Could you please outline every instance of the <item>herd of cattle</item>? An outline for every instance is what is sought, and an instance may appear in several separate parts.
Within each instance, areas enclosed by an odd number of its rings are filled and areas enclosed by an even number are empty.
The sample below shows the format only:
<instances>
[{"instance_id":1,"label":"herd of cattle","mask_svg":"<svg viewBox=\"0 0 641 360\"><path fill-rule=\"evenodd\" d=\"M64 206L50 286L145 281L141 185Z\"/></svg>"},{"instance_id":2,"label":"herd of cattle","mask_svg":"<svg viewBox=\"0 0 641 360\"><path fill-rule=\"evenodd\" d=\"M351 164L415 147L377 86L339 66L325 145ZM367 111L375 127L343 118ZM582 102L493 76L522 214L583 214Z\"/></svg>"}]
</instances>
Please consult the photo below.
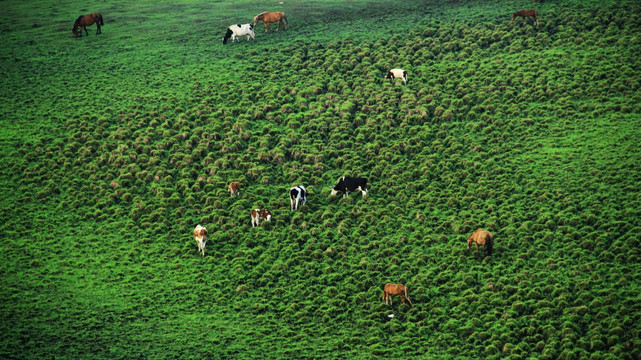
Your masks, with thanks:
<instances>
[{"instance_id":1,"label":"herd of cattle","mask_svg":"<svg viewBox=\"0 0 641 360\"><path fill-rule=\"evenodd\" d=\"M331 194L334 195L341 192L345 198L349 192L360 191L364 198L367 194L367 179L358 177L342 176L337 183L331 190ZM293 186L289 191L290 197L290 211L296 210L307 202L307 191L303 185ZM198 246L199 251L205 256L205 248L207 240L207 228L197 224L194 230L193 234ZM261 221L271 221L272 215L270 211L266 209L251 209L251 221L252 227L258 226ZM235 181L229 184L228 191L232 197L236 197L240 191L240 186L239 182Z\"/></svg>"}]
</instances>

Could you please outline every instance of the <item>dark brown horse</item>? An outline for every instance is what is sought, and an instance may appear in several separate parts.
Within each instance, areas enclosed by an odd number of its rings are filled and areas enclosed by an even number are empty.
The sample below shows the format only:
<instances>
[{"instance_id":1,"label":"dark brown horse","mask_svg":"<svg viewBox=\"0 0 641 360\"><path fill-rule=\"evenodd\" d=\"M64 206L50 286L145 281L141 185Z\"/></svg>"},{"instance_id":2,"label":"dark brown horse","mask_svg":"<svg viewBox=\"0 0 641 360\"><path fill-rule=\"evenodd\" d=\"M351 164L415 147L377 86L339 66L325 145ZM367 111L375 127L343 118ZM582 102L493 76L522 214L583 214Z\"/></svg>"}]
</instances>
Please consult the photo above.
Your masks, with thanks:
<instances>
[{"instance_id":1,"label":"dark brown horse","mask_svg":"<svg viewBox=\"0 0 641 360\"><path fill-rule=\"evenodd\" d=\"M269 28L270 23L278 22L278 26L276 31L278 31L282 22L286 31L288 28L288 23L287 18L284 12L264 12L254 17L254 26L256 26L259 21L263 21L265 25L265 32L267 32Z\"/></svg>"},{"instance_id":2,"label":"dark brown horse","mask_svg":"<svg viewBox=\"0 0 641 360\"><path fill-rule=\"evenodd\" d=\"M467 239L468 249L471 249L472 243L476 244L477 251L479 251L479 244L482 248L484 256L487 250L487 255L491 255L493 249L494 235L490 232L483 230L479 228Z\"/></svg>"},{"instance_id":3,"label":"dark brown horse","mask_svg":"<svg viewBox=\"0 0 641 360\"><path fill-rule=\"evenodd\" d=\"M93 14L83 15L79 16L75 22L72 31L74 37L82 37L82 30L84 29L88 37L88 32L86 27L94 24L94 22L97 26L97 31L96 35L101 34L101 25L104 25L103 19L101 14L97 13L91 13ZM80 31L77 29L80 28Z\"/></svg>"},{"instance_id":4,"label":"dark brown horse","mask_svg":"<svg viewBox=\"0 0 641 360\"><path fill-rule=\"evenodd\" d=\"M516 12L512 15L512 21L516 19L518 17L522 17L523 21L523 25L525 22L527 17L533 17L534 21L534 26L538 26L538 14L536 10L532 9L528 9L526 10L520 10Z\"/></svg>"},{"instance_id":5,"label":"dark brown horse","mask_svg":"<svg viewBox=\"0 0 641 360\"><path fill-rule=\"evenodd\" d=\"M401 284L396 284L388 283L384 286L384 290L382 296L382 297L386 304L388 304L388 299L391 306L392 300L391 296L395 295L399 295L403 303L405 303L405 299L407 299L411 306L412 303L408 295L408 288Z\"/></svg>"}]
</instances>

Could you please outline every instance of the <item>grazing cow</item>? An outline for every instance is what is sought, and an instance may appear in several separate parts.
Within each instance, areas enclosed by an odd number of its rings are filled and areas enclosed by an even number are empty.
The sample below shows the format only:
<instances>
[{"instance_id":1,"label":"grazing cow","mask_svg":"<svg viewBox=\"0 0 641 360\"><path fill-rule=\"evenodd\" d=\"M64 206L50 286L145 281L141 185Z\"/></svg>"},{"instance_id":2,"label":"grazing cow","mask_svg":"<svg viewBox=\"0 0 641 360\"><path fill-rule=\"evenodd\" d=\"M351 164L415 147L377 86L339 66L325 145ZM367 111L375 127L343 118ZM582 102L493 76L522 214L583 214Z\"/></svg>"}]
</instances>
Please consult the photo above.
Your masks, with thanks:
<instances>
[{"instance_id":1,"label":"grazing cow","mask_svg":"<svg viewBox=\"0 0 641 360\"><path fill-rule=\"evenodd\" d=\"M361 191L363 197L365 197L367 193L366 184L367 180L365 178L344 176L338 180L340 181L335 185L331 192L332 195L336 195L339 191L343 193L343 197L346 197L349 191Z\"/></svg>"},{"instance_id":2,"label":"grazing cow","mask_svg":"<svg viewBox=\"0 0 641 360\"><path fill-rule=\"evenodd\" d=\"M253 209L252 211L251 209L252 225L253 227L258 226L261 219L262 220L271 221L272 215L268 210L264 209Z\"/></svg>"},{"instance_id":3,"label":"grazing cow","mask_svg":"<svg viewBox=\"0 0 641 360\"><path fill-rule=\"evenodd\" d=\"M290 194L290 211L293 210L298 209L298 207L304 205L306 202L307 190L301 185L298 186L292 187L289 192Z\"/></svg>"},{"instance_id":4,"label":"grazing cow","mask_svg":"<svg viewBox=\"0 0 641 360\"><path fill-rule=\"evenodd\" d=\"M228 29L226 34L222 40L223 44L226 44L229 38L231 37L233 43L241 36L247 36L247 41L249 41L250 37L255 40L254 25L250 24L239 24L235 25L231 25Z\"/></svg>"},{"instance_id":5,"label":"grazing cow","mask_svg":"<svg viewBox=\"0 0 641 360\"><path fill-rule=\"evenodd\" d=\"M407 84L408 79L408 75L407 71L400 69L391 69L387 74L385 77L387 79L391 79L391 82L394 83L395 79L399 78L403 80L405 85Z\"/></svg>"},{"instance_id":6,"label":"grazing cow","mask_svg":"<svg viewBox=\"0 0 641 360\"><path fill-rule=\"evenodd\" d=\"M197 225L193 231L194 237L198 245L199 251L202 251L202 256L206 255L205 254L205 247L207 239L207 229L201 225Z\"/></svg>"},{"instance_id":7,"label":"grazing cow","mask_svg":"<svg viewBox=\"0 0 641 360\"><path fill-rule=\"evenodd\" d=\"M236 197L240 190L239 182L235 181L229 184L228 191L230 192L231 196L232 197Z\"/></svg>"},{"instance_id":8,"label":"grazing cow","mask_svg":"<svg viewBox=\"0 0 641 360\"><path fill-rule=\"evenodd\" d=\"M387 283L384 287L383 295L382 296L385 303L392 305L392 295L399 295L404 305L406 298L411 306L412 303L408 295L408 288L401 284L397 284Z\"/></svg>"}]
</instances>

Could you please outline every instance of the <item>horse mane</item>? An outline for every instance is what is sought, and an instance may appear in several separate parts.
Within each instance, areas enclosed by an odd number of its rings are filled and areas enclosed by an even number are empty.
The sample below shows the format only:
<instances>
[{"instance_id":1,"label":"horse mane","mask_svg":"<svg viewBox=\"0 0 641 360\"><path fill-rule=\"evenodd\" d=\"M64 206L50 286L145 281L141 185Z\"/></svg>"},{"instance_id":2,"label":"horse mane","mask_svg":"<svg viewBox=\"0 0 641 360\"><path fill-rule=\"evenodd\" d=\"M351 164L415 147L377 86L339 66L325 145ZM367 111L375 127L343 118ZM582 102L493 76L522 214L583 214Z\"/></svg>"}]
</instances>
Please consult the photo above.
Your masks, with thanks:
<instances>
[{"instance_id":1,"label":"horse mane","mask_svg":"<svg viewBox=\"0 0 641 360\"><path fill-rule=\"evenodd\" d=\"M76 20L74 24L74 25L78 24L83 17L85 15L80 15Z\"/></svg>"}]
</instances>

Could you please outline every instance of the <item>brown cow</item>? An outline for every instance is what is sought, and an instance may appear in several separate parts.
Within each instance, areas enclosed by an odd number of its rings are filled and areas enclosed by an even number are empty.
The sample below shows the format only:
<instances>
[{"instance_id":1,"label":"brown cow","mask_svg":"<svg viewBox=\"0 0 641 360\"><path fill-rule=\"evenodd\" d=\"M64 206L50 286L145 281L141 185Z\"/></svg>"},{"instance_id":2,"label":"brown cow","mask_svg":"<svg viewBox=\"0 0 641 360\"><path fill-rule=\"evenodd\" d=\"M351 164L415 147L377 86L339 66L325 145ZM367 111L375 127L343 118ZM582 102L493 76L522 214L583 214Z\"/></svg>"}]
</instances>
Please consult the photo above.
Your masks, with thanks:
<instances>
[{"instance_id":1,"label":"brown cow","mask_svg":"<svg viewBox=\"0 0 641 360\"><path fill-rule=\"evenodd\" d=\"M493 250L494 235L490 232L483 230L479 228L467 239L468 249L472 248L471 247L472 243L475 243L477 251L479 251L479 244L482 248L484 256L487 249L487 255L491 255Z\"/></svg>"},{"instance_id":2,"label":"brown cow","mask_svg":"<svg viewBox=\"0 0 641 360\"><path fill-rule=\"evenodd\" d=\"M405 297L411 305L413 305L408 295L408 288L401 284L397 284L387 283L384 288L382 297L386 304L388 304L388 299L391 306L392 304L392 300L391 296L395 295L399 295L403 303L405 303Z\"/></svg>"},{"instance_id":3,"label":"brown cow","mask_svg":"<svg viewBox=\"0 0 641 360\"><path fill-rule=\"evenodd\" d=\"M538 26L538 14L536 10L532 9L528 9L526 10L520 10L516 12L512 15L512 21L516 19L518 17L522 17L523 21L523 25L525 22L527 17L533 17L534 19L534 26Z\"/></svg>"},{"instance_id":4,"label":"brown cow","mask_svg":"<svg viewBox=\"0 0 641 360\"><path fill-rule=\"evenodd\" d=\"M202 256L206 255L205 254L205 247L207 239L207 229L201 225L197 225L193 231L194 237L198 245L199 251L202 251Z\"/></svg>"},{"instance_id":5,"label":"brown cow","mask_svg":"<svg viewBox=\"0 0 641 360\"><path fill-rule=\"evenodd\" d=\"M252 225L253 227L258 226L261 219L262 220L271 221L272 215L268 210L264 209L253 209L252 211L251 209Z\"/></svg>"},{"instance_id":6,"label":"brown cow","mask_svg":"<svg viewBox=\"0 0 641 360\"><path fill-rule=\"evenodd\" d=\"M234 197L236 197L240 190L240 187L239 182L235 181L229 184L228 191L229 191L231 196Z\"/></svg>"}]
</instances>

